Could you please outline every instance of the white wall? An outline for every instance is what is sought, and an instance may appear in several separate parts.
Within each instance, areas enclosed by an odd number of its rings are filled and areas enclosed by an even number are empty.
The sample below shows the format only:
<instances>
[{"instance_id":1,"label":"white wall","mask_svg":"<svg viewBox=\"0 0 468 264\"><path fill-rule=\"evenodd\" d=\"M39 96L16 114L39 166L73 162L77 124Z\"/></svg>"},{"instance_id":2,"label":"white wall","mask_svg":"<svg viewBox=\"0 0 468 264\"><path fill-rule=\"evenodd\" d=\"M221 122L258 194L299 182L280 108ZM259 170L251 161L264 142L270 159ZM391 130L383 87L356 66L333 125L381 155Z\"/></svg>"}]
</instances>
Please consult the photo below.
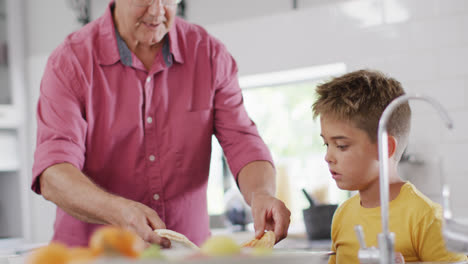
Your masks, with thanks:
<instances>
[{"instance_id":1,"label":"white wall","mask_svg":"<svg viewBox=\"0 0 468 264\"><path fill-rule=\"evenodd\" d=\"M187 12L187 19L196 23L206 25L206 24L219 23L235 20L240 20L255 17L276 14L292 8L292 1L288 0L238 0L234 1L228 0L220 0L216 1L210 0L186 0Z\"/></svg>"},{"instance_id":2,"label":"white wall","mask_svg":"<svg viewBox=\"0 0 468 264\"><path fill-rule=\"evenodd\" d=\"M247 19L254 17L269 16L276 14L280 14L286 11L293 10L294 6L294 0L238 0L234 1L230 0L186 0L187 15L187 19L196 23L204 25L223 23L240 20ZM314 7L348 1L349 0L297 0L297 4L296 8L299 9Z\"/></svg>"},{"instance_id":3,"label":"white wall","mask_svg":"<svg viewBox=\"0 0 468 264\"><path fill-rule=\"evenodd\" d=\"M442 154L448 163L445 167L451 183L455 183L455 201L458 211L468 207L463 195L464 187L468 185L465 151L468 147L468 91L468 0L322 0L315 2L308 0L298 1L300 9L291 11L291 2L286 0L245 0L241 1L213 0L188 0L187 16L190 21L204 25L212 33L224 42L237 60L241 75L340 62L345 62L349 70L364 68L377 68L399 79L409 92L419 92L433 96L442 102L455 120L456 129L453 133L446 132L432 110L421 104L414 104L414 128L412 133L411 152L421 156L427 165L419 168L409 164L405 170L415 172L409 177L422 190L432 198L438 201L439 181L430 157L434 154ZM56 0L26 0L27 54L29 108L31 147L35 140L35 119L34 114L40 82L47 56L68 34L79 27L73 12L66 6L66 1ZM52 206L31 193L32 219L36 219L32 228L34 241L47 241L50 237L55 213ZM93 0L92 17L100 16L108 0Z\"/></svg>"}]
</instances>

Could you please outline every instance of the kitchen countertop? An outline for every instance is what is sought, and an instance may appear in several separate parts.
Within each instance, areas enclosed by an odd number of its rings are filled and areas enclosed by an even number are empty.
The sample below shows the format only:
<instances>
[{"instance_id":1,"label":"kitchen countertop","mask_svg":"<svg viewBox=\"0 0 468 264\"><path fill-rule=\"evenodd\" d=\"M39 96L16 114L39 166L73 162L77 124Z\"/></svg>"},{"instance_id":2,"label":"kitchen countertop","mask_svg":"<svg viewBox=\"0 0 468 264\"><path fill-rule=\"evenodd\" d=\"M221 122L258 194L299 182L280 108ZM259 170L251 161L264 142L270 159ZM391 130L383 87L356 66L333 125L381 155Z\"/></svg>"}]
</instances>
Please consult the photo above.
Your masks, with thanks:
<instances>
[{"instance_id":1,"label":"kitchen countertop","mask_svg":"<svg viewBox=\"0 0 468 264\"><path fill-rule=\"evenodd\" d=\"M287 238L279 242L275 247L272 255L259 257L257 256L240 256L216 258L183 260L173 259L164 261L146 260L130 260L122 258L104 258L96 260L93 264L183 264L187 263L192 264L215 264L219 263L228 264L282 264L286 263L291 264L324 264L328 263L328 254L330 250L331 240L326 240L308 241L305 234L289 234ZM231 232L227 230L213 230L213 235L228 235L233 238L236 242L241 243L249 240L253 238L254 232ZM0 264L25 264L25 255L11 255L7 256L0 251ZM424 264L442 264L439 262L424 262ZM457 262L467 264L468 262ZM14 241L16 245L18 241Z\"/></svg>"},{"instance_id":2,"label":"kitchen countertop","mask_svg":"<svg viewBox=\"0 0 468 264\"><path fill-rule=\"evenodd\" d=\"M246 264L250 263L261 264L267 264L286 263L290 264L315 263L327 263L328 258L327 254L330 248L331 240L319 241L308 241L305 234L290 234L287 238L281 241L276 245L272 256L261 257L243 256L224 258L213 258L198 260L192 260L188 261L184 260L158 261L130 261L122 258L116 259L101 259L94 262L97 264L106 264L110 263L115 264L139 264L162 263L160 264L170 263L174 264L183 263L199 264L204 263L208 264L213 263L234 264L241 263ZM4 252L3 258L0 253L0 264L24 264L25 259L25 255L12 255L21 251L24 247L14 242L15 246L10 248L8 252ZM254 238L254 232L249 231L241 232L233 232L223 229L212 230L212 235L227 235L233 238L239 244L250 240Z\"/></svg>"},{"instance_id":3,"label":"kitchen countertop","mask_svg":"<svg viewBox=\"0 0 468 264\"><path fill-rule=\"evenodd\" d=\"M284 239L275 245L275 249L309 250L314 251L329 251L331 247L331 240L317 240L309 241L305 233L289 233L287 238ZM255 235L253 231L232 232L227 229L212 229L212 235L226 235L234 239L239 244L253 239Z\"/></svg>"},{"instance_id":4,"label":"kitchen countertop","mask_svg":"<svg viewBox=\"0 0 468 264\"><path fill-rule=\"evenodd\" d=\"M328 261L319 256L307 255L291 257L291 256L284 255L282 256L263 257L247 258L216 258L200 260L184 261L166 261L144 260L138 260L138 261L122 259L99 259L91 264L183 264L187 263L190 264L217 264L221 263L226 264L297 264L327 264ZM25 264L25 258L16 256L8 259L7 263L0 256L0 264ZM447 264L447 262L411 262L414 264ZM468 264L468 262L457 262L453 264Z\"/></svg>"},{"instance_id":5,"label":"kitchen countertop","mask_svg":"<svg viewBox=\"0 0 468 264\"><path fill-rule=\"evenodd\" d=\"M12 252L14 248L18 247L24 243L23 239L19 238L1 238L0 241L0 256L15 253L13 252Z\"/></svg>"},{"instance_id":6,"label":"kitchen countertop","mask_svg":"<svg viewBox=\"0 0 468 264\"><path fill-rule=\"evenodd\" d=\"M286 238L275 245L275 248L280 249L289 249L300 250L321 251L330 251L331 247L331 240L308 240L305 234L291 234Z\"/></svg>"}]
</instances>

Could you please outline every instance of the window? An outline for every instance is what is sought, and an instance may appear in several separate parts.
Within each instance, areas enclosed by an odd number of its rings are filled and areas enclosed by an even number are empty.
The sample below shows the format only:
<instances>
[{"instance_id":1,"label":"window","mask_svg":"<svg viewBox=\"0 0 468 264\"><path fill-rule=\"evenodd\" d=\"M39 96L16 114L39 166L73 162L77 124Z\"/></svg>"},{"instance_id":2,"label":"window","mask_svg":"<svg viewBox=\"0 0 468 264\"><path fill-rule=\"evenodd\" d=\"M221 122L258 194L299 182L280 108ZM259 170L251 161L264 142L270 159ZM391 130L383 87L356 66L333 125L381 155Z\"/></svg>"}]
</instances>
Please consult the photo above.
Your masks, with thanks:
<instances>
[{"instance_id":1,"label":"window","mask_svg":"<svg viewBox=\"0 0 468 264\"><path fill-rule=\"evenodd\" d=\"M277 195L288 207L292 213L292 227L303 231L302 210L308 207L308 203L302 192L302 188L306 189L318 202L327 203L340 203L348 197L348 192L339 190L331 177L326 163L324 159L326 149L320 136L320 127L319 120L313 120L311 107L315 98L315 88L317 83L333 75L344 73L345 69L344 64L335 64L318 67L294 70L284 72L245 77L240 79L240 83L243 90L244 103L250 117L256 124L261 136L270 149L277 169ZM221 207L214 205L223 199L209 199L210 207L219 214ZM209 195L219 194L219 188L215 191L209 187ZM219 159L213 158L212 162Z\"/></svg>"}]
</instances>

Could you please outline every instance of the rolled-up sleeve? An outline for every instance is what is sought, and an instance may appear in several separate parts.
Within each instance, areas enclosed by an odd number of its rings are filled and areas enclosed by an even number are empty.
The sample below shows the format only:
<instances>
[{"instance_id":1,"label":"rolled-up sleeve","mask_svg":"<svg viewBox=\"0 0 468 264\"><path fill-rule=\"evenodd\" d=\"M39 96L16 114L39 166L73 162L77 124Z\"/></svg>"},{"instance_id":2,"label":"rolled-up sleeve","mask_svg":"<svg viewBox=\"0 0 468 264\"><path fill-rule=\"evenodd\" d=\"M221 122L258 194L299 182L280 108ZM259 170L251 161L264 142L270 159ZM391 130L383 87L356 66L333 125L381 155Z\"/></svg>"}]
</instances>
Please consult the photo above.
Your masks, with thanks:
<instances>
[{"instance_id":1,"label":"rolled-up sleeve","mask_svg":"<svg viewBox=\"0 0 468 264\"><path fill-rule=\"evenodd\" d=\"M213 75L213 83L215 91L214 106L214 118L215 134L223 149L232 173L236 179L241 169L250 162L260 160L267 161L274 165L269 149L259 135L256 125L249 117L244 107L242 93L239 86L237 74L238 70L235 61L223 45L213 38L213 55L212 59Z\"/></svg>"},{"instance_id":2,"label":"rolled-up sleeve","mask_svg":"<svg viewBox=\"0 0 468 264\"><path fill-rule=\"evenodd\" d=\"M32 170L32 190L40 195L41 192L38 178L43 171L52 165L65 162L73 165L81 170L84 164L85 146L85 142L87 127L84 112L83 96L78 87L82 87L78 78L77 67L72 64L70 58L70 54L67 58L60 54L67 54L71 51L62 46L61 49L56 50L49 59L41 82L39 99L37 107L37 143L34 158L34 162Z\"/></svg>"}]
</instances>

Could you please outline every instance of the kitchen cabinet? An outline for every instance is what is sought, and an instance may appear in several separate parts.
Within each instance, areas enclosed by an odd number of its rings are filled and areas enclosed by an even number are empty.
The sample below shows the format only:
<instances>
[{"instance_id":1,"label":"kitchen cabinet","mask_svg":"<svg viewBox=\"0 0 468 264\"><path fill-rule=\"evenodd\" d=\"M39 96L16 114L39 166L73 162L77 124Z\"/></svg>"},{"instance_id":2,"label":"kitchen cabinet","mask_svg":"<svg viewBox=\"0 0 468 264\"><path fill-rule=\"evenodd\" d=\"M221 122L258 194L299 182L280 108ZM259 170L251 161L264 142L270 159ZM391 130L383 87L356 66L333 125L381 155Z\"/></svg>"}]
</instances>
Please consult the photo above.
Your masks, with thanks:
<instances>
[{"instance_id":1,"label":"kitchen cabinet","mask_svg":"<svg viewBox=\"0 0 468 264\"><path fill-rule=\"evenodd\" d=\"M0 0L0 238L3 242L7 239L16 240L29 237L28 197L28 165L25 149L26 145L25 112L26 107L24 93L25 66L24 47L24 5L22 0Z\"/></svg>"}]
</instances>

